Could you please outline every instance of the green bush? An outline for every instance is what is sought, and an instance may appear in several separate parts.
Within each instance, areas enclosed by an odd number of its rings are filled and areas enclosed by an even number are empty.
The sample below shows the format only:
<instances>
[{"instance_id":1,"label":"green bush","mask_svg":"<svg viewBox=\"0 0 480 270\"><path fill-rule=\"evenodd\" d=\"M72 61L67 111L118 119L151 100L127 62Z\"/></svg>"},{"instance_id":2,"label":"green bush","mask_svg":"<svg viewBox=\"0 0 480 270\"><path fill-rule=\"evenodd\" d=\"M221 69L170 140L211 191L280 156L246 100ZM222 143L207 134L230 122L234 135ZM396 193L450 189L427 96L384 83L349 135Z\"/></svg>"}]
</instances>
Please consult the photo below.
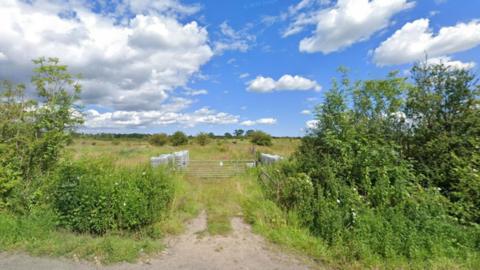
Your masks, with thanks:
<instances>
[{"instance_id":1,"label":"green bush","mask_svg":"<svg viewBox=\"0 0 480 270\"><path fill-rule=\"evenodd\" d=\"M325 93L324 102L317 107L318 125L307 133L291 162L283 162L266 169L267 180L262 176L264 194L290 216L292 212L311 233L330 246L336 255L347 261L359 261L363 264L373 261L388 261L387 265L395 265L396 261L407 261L416 268L428 268L432 262L451 261L457 266L479 260L480 236L478 221L480 203L478 170L480 165L480 157L478 153L479 111L477 88L472 85L472 77L464 71L455 71L439 67L427 67L414 73L416 85L409 85L405 78L398 78L394 72L383 80L360 81L352 84L344 73L340 82L334 81L332 89ZM404 108L404 118L401 113Z\"/></svg>"},{"instance_id":2,"label":"green bush","mask_svg":"<svg viewBox=\"0 0 480 270\"><path fill-rule=\"evenodd\" d=\"M34 93L26 94L26 88L24 84L15 85L7 81L0 81L0 207L9 206L11 210L28 211L32 203L31 199L41 185L42 176L54 169L60 157L65 146L72 142L71 134L76 125L81 124L83 120L76 110L75 103L79 97L81 87L76 81L77 77L69 73L67 66L60 65L57 58L40 58L33 61L36 65L31 81L34 87Z\"/></svg>"},{"instance_id":3,"label":"green bush","mask_svg":"<svg viewBox=\"0 0 480 270\"><path fill-rule=\"evenodd\" d=\"M148 140L151 145L158 146L162 146L166 144L167 144L169 139L167 134L163 133L158 133L160 134L155 134L150 136Z\"/></svg>"},{"instance_id":4,"label":"green bush","mask_svg":"<svg viewBox=\"0 0 480 270\"><path fill-rule=\"evenodd\" d=\"M249 134L250 140L253 144L263 146L271 146L272 144L272 139L270 135L262 131L254 131Z\"/></svg>"},{"instance_id":5,"label":"green bush","mask_svg":"<svg viewBox=\"0 0 480 270\"><path fill-rule=\"evenodd\" d=\"M204 146L208 144L210 142L211 138L209 135L210 134L204 133L202 132L197 135L195 139L196 139L196 141L199 145Z\"/></svg>"},{"instance_id":6,"label":"green bush","mask_svg":"<svg viewBox=\"0 0 480 270\"><path fill-rule=\"evenodd\" d=\"M110 160L98 160L86 161L61 163L55 173L53 188L53 207L58 213L61 225L74 231L102 234L110 230L134 230L157 221L166 214L174 193L172 179L160 168L153 169L149 166L137 168L116 168Z\"/></svg>"},{"instance_id":7,"label":"green bush","mask_svg":"<svg viewBox=\"0 0 480 270\"><path fill-rule=\"evenodd\" d=\"M171 136L170 141L173 146L179 146L188 144L188 139L187 135L184 132L178 131Z\"/></svg>"}]
</instances>

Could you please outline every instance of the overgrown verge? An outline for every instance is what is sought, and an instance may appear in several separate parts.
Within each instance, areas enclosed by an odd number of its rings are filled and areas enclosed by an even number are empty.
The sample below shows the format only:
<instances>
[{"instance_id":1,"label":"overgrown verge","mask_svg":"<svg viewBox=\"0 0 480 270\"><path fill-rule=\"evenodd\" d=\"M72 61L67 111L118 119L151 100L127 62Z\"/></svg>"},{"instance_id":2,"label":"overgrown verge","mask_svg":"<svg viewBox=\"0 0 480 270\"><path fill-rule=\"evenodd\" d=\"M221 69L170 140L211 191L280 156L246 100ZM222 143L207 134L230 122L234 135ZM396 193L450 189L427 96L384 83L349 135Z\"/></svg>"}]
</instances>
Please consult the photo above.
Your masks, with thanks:
<instances>
[{"instance_id":1,"label":"overgrown verge","mask_svg":"<svg viewBox=\"0 0 480 270\"><path fill-rule=\"evenodd\" d=\"M291 160L265 169L260 175L259 182L262 187L262 195L246 204L247 217L259 231L275 241L304 252L340 268L355 268L474 269L480 265L480 230L478 208L480 202L477 188L479 183L480 111L478 98L479 88L472 73L443 66L418 65L412 69L413 84L393 73L385 79L351 82L344 72L340 82L334 81L331 90L326 93L324 102L317 107L317 123L302 140L301 145ZM303 239L306 245L296 239Z\"/></svg>"},{"instance_id":2,"label":"overgrown verge","mask_svg":"<svg viewBox=\"0 0 480 270\"><path fill-rule=\"evenodd\" d=\"M480 262L478 247L480 232L479 227L463 226L445 214L445 205L437 190L411 192L410 199L397 205L374 207L355 190L345 185L336 197L323 194L310 197L311 180L302 173L291 172L292 164L287 162L265 169L273 181L259 180L261 188L249 190L250 194L244 204L245 219L254 226L254 230L273 242L293 251L310 257L334 268L360 269L369 268L396 269L400 268L417 269L474 269Z\"/></svg>"},{"instance_id":3,"label":"overgrown verge","mask_svg":"<svg viewBox=\"0 0 480 270\"><path fill-rule=\"evenodd\" d=\"M54 173L51 194L53 195L52 206L59 216L60 225L73 231L82 233L87 232L97 234L103 234L112 230L135 230L152 224L166 216L174 194L174 188L171 177L166 171L160 168L154 169L147 165L135 168L116 168L111 160L82 160L73 162L64 162L60 164Z\"/></svg>"},{"instance_id":4,"label":"overgrown verge","mask_svg":"<svg viewBox=\"0 0 480 270\"><path fill-rule=\"evenodd\" d=\"M182 175L176 175L162 167L154 168L147 166L120 168L115 166L114 159L103 158L86 160L61 162L56 170L50 174L48 186L38 192L45 194L45 201L32 208L28 213L20 214L7 211L0 211L0 251L25 251L35 255L62 256L101 262L106 264L125 261L132 262L163 250L162 238L170 234L177 234L183 232L183 223L198 213L198 207L191 197L192 188Z\"/></svg>"}]
</instances>

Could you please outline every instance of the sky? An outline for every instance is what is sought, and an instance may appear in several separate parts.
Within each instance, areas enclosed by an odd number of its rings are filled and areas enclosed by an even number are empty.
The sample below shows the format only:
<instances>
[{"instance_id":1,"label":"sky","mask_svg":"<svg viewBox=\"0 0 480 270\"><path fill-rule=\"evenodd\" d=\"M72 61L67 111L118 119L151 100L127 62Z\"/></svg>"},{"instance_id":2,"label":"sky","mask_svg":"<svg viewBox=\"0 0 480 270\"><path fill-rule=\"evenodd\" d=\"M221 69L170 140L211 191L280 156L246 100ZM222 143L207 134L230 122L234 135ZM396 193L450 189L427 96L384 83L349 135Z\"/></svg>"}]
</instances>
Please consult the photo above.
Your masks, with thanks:
<instances>
[{"instance_id":1,"label":"sky","mask_svg":"<svg viewBox=\"0 0 480 270\"><path fill-rule=\"evenodd\" d=\"M414 63L425 59L426 54L431 63L444 63L454 68L466 68L478 73L480 58L480 1L476 0L262 0L255 1L189 0L121 0L99 1L75 0L0 0L0 80L7 79L16 82L29 82L33 66L31 60L42 56L59 58L72 72L81 74L82 93L80 102L86 120L80 131L92 133L99 132L124 133L171 133L179 129L193 135L203 131L221 134L238 129L260 129L277 136L302 136L314 122L314 109L322 100L339 65L349 67L351 79L368 79L381 78L395 69L406 76Z\"/></svg>"}]
</instances>

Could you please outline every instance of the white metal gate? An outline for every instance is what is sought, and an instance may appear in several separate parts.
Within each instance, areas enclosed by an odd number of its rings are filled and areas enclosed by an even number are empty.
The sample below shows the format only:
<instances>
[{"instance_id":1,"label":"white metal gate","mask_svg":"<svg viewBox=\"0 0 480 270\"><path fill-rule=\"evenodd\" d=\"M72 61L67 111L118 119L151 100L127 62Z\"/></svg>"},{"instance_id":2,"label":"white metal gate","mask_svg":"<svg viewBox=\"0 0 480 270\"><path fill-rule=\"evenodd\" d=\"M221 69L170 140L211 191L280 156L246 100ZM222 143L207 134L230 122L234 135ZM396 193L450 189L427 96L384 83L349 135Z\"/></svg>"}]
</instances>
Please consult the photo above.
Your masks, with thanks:
<instances>
[{"instance_id":1,"label":"white metal gate","mask_svg":"<svg viewBox=\"0 0 480 270\"><path fill-rule=\"evenodd\" d=\"M186 169L186 174L193 177L204 178L227 178L243 173L248 168L255 167L256 163L254 160L190 160Z\"/></svg>"}]
</instances>

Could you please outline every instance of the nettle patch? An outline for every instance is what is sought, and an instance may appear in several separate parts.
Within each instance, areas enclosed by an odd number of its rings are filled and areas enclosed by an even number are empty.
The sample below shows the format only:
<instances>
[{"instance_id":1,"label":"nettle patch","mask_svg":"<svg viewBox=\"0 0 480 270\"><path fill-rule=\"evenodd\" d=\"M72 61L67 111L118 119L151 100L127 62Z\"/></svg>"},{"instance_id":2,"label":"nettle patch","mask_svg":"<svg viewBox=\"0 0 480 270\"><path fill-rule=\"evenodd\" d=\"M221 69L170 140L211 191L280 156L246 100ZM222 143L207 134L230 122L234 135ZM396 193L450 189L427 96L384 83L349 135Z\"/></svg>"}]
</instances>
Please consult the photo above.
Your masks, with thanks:
<instances>
[{"instance_id":1,"label":"nettle patch","mask_svg":"<svg viewBox=\"0 0 480 270\"><path fill-rule=\"evenodd\" d=\"M174 195L174 188L171 176L165 173L162 168L150 168L149 166L125 169L115 167L110 160L95 160L93 161L67 162L60 165L56 172L55 181L53 188L53 206L60 218L60 225L77 232L86 232L98 234L103 234L111 230L134 230L147 225L152 224L161 219L166 214Z\"/></svg>"}]
</instances>

